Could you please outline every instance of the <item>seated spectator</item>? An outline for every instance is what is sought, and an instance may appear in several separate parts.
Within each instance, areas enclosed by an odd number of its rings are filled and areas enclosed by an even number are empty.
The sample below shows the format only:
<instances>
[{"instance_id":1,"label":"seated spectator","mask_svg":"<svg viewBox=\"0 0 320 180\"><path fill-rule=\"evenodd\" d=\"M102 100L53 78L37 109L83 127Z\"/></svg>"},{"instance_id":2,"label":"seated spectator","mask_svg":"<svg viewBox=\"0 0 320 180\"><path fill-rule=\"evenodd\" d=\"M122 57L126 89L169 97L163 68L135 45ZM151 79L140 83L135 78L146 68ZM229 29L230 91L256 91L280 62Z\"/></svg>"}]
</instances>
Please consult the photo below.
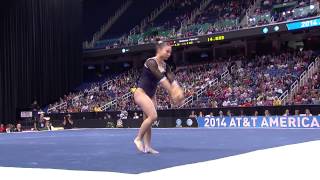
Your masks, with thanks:
<instances>
[{"instance_id":1,"label":"seated spectator","mask_svg":"<svg viewBox=\"0 0 320 180\"><path fill-rule=\"evenodd\" d=\"M138 113L136 112L134 112L133 118L134 120L138 120L139 118Z\"/></svg>"},{"instance_id":2,"label":"seated spectator","mask_svg":"<svg viewBox=\"0 0 320 180\"><path fill-rule=\"evenodd\" d=\"M227 116L231 117L232 115L231 111L229 109L227 112Z\"/></svg>"},{"instance_id":3,"label":"seated spectator","mask_svg":"<svg viewBox=\"0 0 320 180\"><path fill-rule=\"evenodd\" d=\"M305 114L300 114L300 116L312 116L312 115L309 109L305 109Z\"/></svg>"},{"instance_id":4,"label":"seated spectator","mask_svg":"<svg viewBox=\"0 0 320 180\"><path fill-rule=\"evenodd\" d=\"M18 132L22 132L23 130L22 131L22 126L19 122L16 126L15 130L13 131Z\"/></svg>"},{"instance_id":5,"label":"seated spectator","mask_svg":"<svg viewBox=\"0 0 320 180\"><path fill-rule=\"evenodd\" d=\"M189 116L189 118L196 118L197 117L194 110L193 110Z\"/></svg>"},{"instance_id":6,"label":"seated spectator","mask_svg":"<svg viewBox=\"0 0 320 180\"><path fill-rule=\"evenodd\" d=\"M74 122L73 121L71 118L71 115L69 114L65 116L64 119L63 123L64 129L72 129L73 127Z\"/></svg>"},{"instance_id":7,"label":"seated spectator","mask_svg":"<svg viewBox=\"0 0 320 180\"><path fill-rule=\"evenodd\" d=\"M273 100L273 106L281 106L282 102L281 101L278 97L274 97L276 98ZM281 94L282 94L282 93L281 92Z\"/></svg>"},{"instance_id":8,"label":"seated spectator","mask_svg":"<svg viewBox=\"0 0 320 180\"><path fill-rule=\"evenodd\" d=\"M6 128L5 128L4 124L1 123L0 128L0 133L2 133L6 132Z\"/></svg>"},{"instance_id":9,"label":"seated spectator","mask_svg":"<svg viewBox=\"0 0 320 180\"><path fill-rule=\"evenodd\" d=\"M12 124L7 124L6 129L6 133L10 133L15 131L15 126Z\"/></svg>"},{"instance_id":10,"label":"seated spectator","mask_svg":"<svg viewBox=\"0 0 320 180\"><path fill-rule=\"evenodd\" d=\"M93 110L95 112L102 112L101 106L100 108L98 105L96 105Z\"/></svg>"},{"instance_id":11,"label":"seated spectator","mask_svg":"<svg viewBox=\"0 0 320 180\"><path fill-rule=\"evenodd\" d=\"M200 110L198 118L199 117L204 117L202 110L201 112Z\"/></svg>"},{"instance_id":12,"label":"seated spectator","mask_svg":"<svg viewBox=\"0 0 320 180\"><path fill-rule=\"evenodd\" d=\"M265 116L271 116L270 112L268 111L270 110L265 110L264 115Z\"/></svg>"},{"instance_id":13,"label":"seated spectator","mask_svg":"<svg viewBox=\"0 0 320 180\"><path fill-rule=\"evenodd\" d=\"M52 124L50 120L50 117L44 117L46 130L52 130Z\"/></svg>"},{"instance_id":14,"label":"seated spectator","mask_svg":"<svg viewBox=\"0 0 320 180\"><path fill-rule=\"evenodd\" d=\"M120 117L117 121L116 126L118 128L123 128L123 122L121 118Z\"/></svg>"},{"instance_id":15,"label":"seated spectator","mask_svg":"<svg viewBox=\"0 0 320 180\"><path fill-rule=\"evenodd\" d=\"M290 112L289 109L286 109L284 114L282 115L285 116L290 116Z\"/></svg>"},{"instance_id":16,"label":"seated spectator","mask_svg":"<svg viewBox=\"0 0 320 180\"><path fill-rule=\"evenodd\" d=\"M34 130L39 131L41 130L45 130L46 128L46 122L44 118L44 113L41 113L38 119L34 119Z\"/></svg>"}]
</instances>

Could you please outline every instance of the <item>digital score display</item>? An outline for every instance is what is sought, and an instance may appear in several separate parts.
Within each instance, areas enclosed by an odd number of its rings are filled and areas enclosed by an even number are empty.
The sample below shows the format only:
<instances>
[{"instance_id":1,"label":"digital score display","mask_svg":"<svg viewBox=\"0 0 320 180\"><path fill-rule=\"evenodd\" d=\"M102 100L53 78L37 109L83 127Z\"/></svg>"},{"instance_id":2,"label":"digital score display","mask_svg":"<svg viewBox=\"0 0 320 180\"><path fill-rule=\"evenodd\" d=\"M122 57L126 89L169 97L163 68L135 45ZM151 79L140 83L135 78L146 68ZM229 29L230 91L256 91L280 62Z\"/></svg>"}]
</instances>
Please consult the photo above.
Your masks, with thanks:
<instances>
[{"instance_id":1,"label":"digital score display","mask_svg":"<svg viewBox=\"0 0 320 180\"><path fill-rule=\"evenodd\" d=\"M217 35L219 36L215 36L209 37L207 38L208 42L222 41L225 40L225 36L223 35Z\"/></svg>"},{"instance_id":2,"label":"digital score display","mask_svg":"<svg viewBox=\"0 0 320 180\"><path fill-rule=\"evenodd\" d=\"M315 19L310 20L295 22L286 24L288 30L291 31L289 30L294 30L306 28L320 26L320 18Z\"/></svg>"},{"instance_id":3,"label":"digital score display","mask_svg":"<svg viewBox=\"0 0 320 180\"><path fill-rule=\"evenodd\" d=\"M197 37L193 38L183 39L172 41L171 40L170 44L175 47L184 46L196 44L200 43L200 39Z\"/></svg>"}]
</instances>

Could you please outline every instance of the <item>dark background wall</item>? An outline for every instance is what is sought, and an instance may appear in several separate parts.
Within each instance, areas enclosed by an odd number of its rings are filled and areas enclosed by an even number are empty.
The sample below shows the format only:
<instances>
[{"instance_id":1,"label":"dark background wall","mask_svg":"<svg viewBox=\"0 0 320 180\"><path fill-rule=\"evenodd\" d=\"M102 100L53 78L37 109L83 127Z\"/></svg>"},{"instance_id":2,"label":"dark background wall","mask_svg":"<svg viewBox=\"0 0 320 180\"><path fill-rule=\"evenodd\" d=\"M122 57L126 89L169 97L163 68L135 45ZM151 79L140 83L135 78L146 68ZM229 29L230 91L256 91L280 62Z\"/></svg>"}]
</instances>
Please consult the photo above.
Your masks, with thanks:
<instances>
[{"instance_id":1,"label":"dark background wall","mask_svg":"<svg viewBox=\"0 0 320 180\"><path fill-rule=\"evenodd\" d=\"M43 106L54 101L81 83L82 77L81 54L82 50L81 46L82 34L82 9L81 0L5 0L0 2L0 121L7 123L16 121L16 109L28 107L36 99L41 106Z\"/></svg>"}]
</instances>

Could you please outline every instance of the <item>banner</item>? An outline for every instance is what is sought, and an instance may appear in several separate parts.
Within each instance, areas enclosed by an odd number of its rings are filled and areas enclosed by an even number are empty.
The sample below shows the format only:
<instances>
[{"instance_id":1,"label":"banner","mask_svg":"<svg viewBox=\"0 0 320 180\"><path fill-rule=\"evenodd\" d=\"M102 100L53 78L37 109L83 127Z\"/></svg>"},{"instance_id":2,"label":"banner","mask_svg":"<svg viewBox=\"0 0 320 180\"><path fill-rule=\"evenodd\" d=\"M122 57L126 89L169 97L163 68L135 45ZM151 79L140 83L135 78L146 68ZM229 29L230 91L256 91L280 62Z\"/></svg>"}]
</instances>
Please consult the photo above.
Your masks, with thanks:
<instances>
[{"instance_id":1,"label":"banner","mask_svg":"<svg viewBox=\"0 0 320 180\"><path fill-rule=\"evenodd\" d=\"M300 29L313 27L320 26L320 18L318 18L316 19L308 20L296 22L286 24L287 28L289 31L294 30Z\"/></svg>"},{"instance_id":2,"label":"banner","mask_svg":"<svg viewBox=\"0 0 320 180\"><path fill-rule=\"evenodd\" d=\"M207 128L320 128L320 116L249 116L237 117L239 116L231 117L228 116L220 117L213 116L213 117L197 117L198 127Z\"/></svg>"}]
</instances>

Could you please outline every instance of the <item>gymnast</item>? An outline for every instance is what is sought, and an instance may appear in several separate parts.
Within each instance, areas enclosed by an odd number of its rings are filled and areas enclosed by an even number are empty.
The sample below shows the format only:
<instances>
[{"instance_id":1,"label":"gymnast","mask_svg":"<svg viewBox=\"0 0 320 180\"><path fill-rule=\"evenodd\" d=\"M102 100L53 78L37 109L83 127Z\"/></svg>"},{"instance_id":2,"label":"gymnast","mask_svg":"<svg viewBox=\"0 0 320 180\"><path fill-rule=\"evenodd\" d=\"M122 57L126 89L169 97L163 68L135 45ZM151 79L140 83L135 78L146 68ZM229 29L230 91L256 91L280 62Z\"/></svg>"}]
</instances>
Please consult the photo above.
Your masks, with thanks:
<instances>
[{"instance_id":1,"label":"gymnast","mask_svg":"<svg viewBox=\"0 0 320 180\"><path fill-rule=\"evenodd\" d=\"M151 131L152 125L157 119L157 115L156 92L158 84L165 88L170 96L172 101L176 105L182 105L184 98L184 93L182 89L174 78L174 75L171 69L165 62L171 56L172 48L170 44L166 42L158 42L156 45L156 56L150 58L145 61L141 76L138 83L137 88L134 93L134 100L137 105L142 109L143 113L143 118L144 120L139 130L138 134L134 140L134 142L138 150L144 153L158 154L159 152L151 147Z\"/></svg>"}]
</instances>

